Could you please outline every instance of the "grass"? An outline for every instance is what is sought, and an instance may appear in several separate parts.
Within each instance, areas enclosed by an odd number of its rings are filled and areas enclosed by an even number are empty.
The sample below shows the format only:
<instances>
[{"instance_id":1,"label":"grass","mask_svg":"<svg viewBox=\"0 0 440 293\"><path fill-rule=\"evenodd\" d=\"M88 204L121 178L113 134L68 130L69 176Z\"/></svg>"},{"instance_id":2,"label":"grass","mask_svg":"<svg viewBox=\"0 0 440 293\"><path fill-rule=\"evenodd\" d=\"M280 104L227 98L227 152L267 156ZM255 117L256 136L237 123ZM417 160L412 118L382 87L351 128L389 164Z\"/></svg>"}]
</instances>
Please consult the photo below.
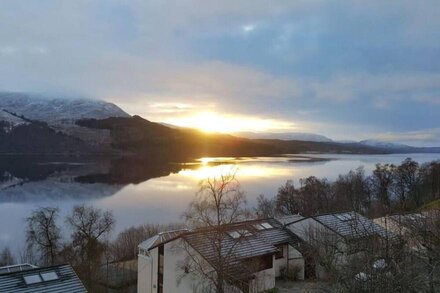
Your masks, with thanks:
<instances>
[{"instance_id":1,"label":"grass","mask_svg":"<svg viewBox=\"0 0 440 293\"><path fill-rule=\"evenodd\" d=\"M419 209L423 211L425 210L440 209L440 199L438 199L423 205L423 206Z\"/></svg>"}]
</instances>

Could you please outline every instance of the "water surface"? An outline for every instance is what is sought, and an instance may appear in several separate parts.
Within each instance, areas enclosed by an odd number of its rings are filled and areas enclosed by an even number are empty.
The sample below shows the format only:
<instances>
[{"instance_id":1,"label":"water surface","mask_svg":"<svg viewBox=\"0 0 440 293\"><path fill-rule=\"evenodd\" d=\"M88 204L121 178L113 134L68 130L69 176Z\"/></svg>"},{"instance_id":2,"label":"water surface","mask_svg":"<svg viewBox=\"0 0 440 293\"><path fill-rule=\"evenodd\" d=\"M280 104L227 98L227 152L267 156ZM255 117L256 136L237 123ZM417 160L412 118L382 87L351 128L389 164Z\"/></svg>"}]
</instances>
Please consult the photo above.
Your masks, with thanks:
<instances>
[{"instance_id":1,"label":"water surface","mask_svg":"<svg viewBox=\"0 0 440 293\"><path fill-rule=\"evenodd\" d=\"M17 250L22 248L24 244L25 219L34 208L44 206L58 206L61 211L60 225L64 217L75 205L85 203L113 211L117 221L115 234L130 226L146 223L166 223L180 221L180 216L198 189L198 182L205 178L219 175L235 170L250 205L254 205L257 195L275 196L278 188L288 180L293 180L297 185L299 179L310 176L325 177L332 181L338 176L362 165L369 174L377 162L398 164L408 156L421 163L440 159L440 154L424 154L394 155L318 155L250 158L204 158L185 163L167 162L152 159L108 160L69 159L6 157L0 157L0 248L7 245ZM68 231L63 231L68 236Z\"/></svg>"}]
</instances>

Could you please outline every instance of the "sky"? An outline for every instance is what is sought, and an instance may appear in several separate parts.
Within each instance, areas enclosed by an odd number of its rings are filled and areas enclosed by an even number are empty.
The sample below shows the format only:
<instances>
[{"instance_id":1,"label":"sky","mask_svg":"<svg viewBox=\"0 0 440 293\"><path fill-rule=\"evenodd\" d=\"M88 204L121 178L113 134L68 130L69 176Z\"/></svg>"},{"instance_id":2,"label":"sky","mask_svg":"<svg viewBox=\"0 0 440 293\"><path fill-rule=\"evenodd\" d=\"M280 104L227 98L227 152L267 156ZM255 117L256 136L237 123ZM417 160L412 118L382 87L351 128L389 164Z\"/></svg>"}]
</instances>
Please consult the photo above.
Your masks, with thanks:
<instances>
[{"instance_id":1,"label":"sky","mask_svg":"<svg viewBox=\"0 0 440 293\"><path fill-rule=\"evenodd\" d=\"M380 139L422 146L429 145L440 146L440 0L363 1L301 0L231 0L216 1L202 0L88 0L0 0L0 90L37 92L84 96L114 102L131 114L137 114L147 119L185 126L199 126L209 131L298 132L319 133L338 140Z\"/></svg>"}]
</instances>

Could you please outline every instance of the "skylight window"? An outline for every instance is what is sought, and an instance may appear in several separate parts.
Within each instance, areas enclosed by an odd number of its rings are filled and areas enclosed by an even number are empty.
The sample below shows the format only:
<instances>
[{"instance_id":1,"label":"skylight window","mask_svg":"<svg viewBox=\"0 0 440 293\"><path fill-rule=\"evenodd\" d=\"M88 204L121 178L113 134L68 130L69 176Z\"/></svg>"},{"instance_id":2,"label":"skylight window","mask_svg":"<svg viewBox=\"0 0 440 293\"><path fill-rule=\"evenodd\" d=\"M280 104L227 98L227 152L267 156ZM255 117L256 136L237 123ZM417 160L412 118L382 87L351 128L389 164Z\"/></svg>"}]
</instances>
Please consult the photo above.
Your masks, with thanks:
<instances>
[{"instance_id":1,"label":"skylight window","mask_svg":"<svg viewBox=\"0 0 440 293\"><path fill-rule=\"evenodd\" d=\"M262 225L258 224L255 224L254 227L258 230L264 230L265 229Z\"/></svg>"},{"instance_id":2,"label":"skylight window","mask_svg":"<svg viewBox=\"0 0 440 293\"><path fill-rule=\"evenodd\" d=\"M334 215L340 220L343 221L349 221L353 220L353 215L349 213L345 214Z\"/></svg>"},{"instance_id":3,"label":"skylight window","mask_svg":"<svg viewBox=\"0 0 440 293\"><path fill-rule=\"evenodd\" d=\"M47 272L45 273L41 273L41 276L44 281L51 281L59 279L58 274L57 276L56 272Z\"/></svg>"},{"instance_id":4,"label":"skylight window","mask_svg":"<svg viewBox=\"0 0 440 293\"><path fill-rule=\"evenodd\" d=\"M24 276L24 280L26 284L26 285L30 285L38 283L41 283L42 281L42 280L39 274L35 275L32 275Z\"/></svg>"},{"instance_id":5,"label":"skylight window","mask_svg":"<svg viewBox=\"0 0 440 293\"><path fill-rule=\"evenodd\" d=\"M267 222L263 222L262 224L261 222L261 226L262 226L266 229L271 229L274 227L272 225Z\"/></svg>"},{"instance_id":6,"label":"skylight window","mask_svg":"<svg viewBox=\"0 0 440 293\"><path fill-rule=\"evenodd\" d=\"M253 235L252 234L251 232L245 229L244 230L236 231L231 231L227 233L232 237L232 238L237 239L241 237L245 237Z\"/></svg>"}]
</instances>

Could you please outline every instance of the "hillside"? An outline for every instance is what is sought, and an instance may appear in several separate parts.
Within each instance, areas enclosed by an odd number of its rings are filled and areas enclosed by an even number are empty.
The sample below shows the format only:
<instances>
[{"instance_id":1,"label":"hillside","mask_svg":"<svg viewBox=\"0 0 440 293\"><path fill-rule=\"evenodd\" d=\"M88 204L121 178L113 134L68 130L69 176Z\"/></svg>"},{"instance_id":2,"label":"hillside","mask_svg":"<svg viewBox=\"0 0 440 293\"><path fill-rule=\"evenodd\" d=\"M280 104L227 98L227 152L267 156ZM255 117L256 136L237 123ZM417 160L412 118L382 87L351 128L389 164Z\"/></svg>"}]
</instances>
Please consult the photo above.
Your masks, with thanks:
<instances>
[{"instance_id":1,"label":"hillside","mask_svg":"<svg viewBox=\"0 0 440 293\"><path fill-rule=\"evenodd\" d=\"M2 118L0 121L0 153L29 154L61 154L84 153L96 153L95 149L81 140L77 138L56 131L43 122L34 121L13 115L4 111L0 111Z\"/></svg>"},{"instance_id":2,"label":"hillside","mask_svg":"<svg viewBox=\"0 0 440 293\"><path fill-rule=\"evenodd\" d=\"M78 126L110 131L111 141L111 146L118 150L134 154L147 154L153 152L179 157L222 156L250 156L273 155L289 153L320 152L347 153L383 153L383 151L370 147L358 144L345 144L301 141L294 141L272 140L263 139L255 140L236 137L230 135L214 134L206 134L195 130L187 129L177 129L168 127L158 123L151 122L138 116L130 118L109 118L101 120L93 119L84 119L77 122Z\"/></svg>"}]
</instances>

